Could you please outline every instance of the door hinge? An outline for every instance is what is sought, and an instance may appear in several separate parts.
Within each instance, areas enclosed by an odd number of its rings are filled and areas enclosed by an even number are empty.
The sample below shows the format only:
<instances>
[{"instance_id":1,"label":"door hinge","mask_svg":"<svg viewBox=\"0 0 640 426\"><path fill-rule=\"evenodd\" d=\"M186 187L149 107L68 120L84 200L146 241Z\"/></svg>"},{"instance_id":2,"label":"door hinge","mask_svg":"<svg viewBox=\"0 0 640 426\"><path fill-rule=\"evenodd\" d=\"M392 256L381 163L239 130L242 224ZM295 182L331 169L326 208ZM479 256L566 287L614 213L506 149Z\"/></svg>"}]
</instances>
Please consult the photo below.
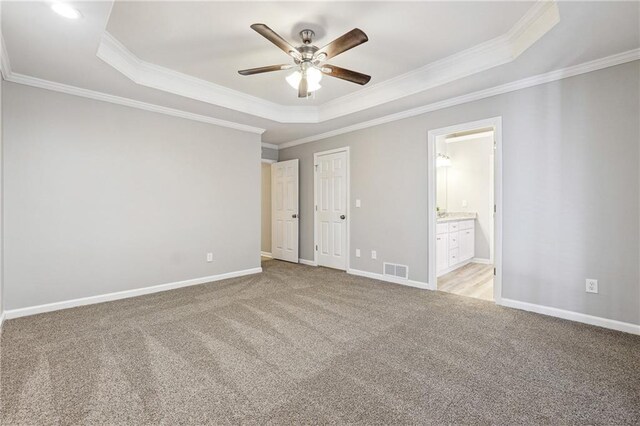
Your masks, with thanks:
<instances>
[{"instance_id":1,"label":"door hinge","mask_svg":"<svg viewBox=\"0 0 640 426\"><path fill-rule=\"evenodd\" d=\"M496 276L496 269L494 266L493 271L493 275Z\"/></svg>"},{"instance_id":2,"label":"door hinge","mask_svg":"<svg viewBox=\"0 0 640 426\"><path fill-rule=\"evenodd\" d=\"M497 211L497 207L495 203L494 205L494 213L498 212Z\"/></svg>"},{"instance_id":3,"label":"door hinge","mask_svg":"<svg viewBox=\"0 0 640 426\"><path fill-rule=\"evenodd\" d=\"M318 207L316 204L315 206L315 211L319 210L318 209Z\"/></svg>"},{"instance_id":4,"label":"door hinge","mask_svg":"<svg viewBox=\"0 0 640 426\"><path fill-rule=\"evenodd\" d=\"M316 252L318 249L318 245L316 245L315 248Z\"/></svg>"}]
</instances>

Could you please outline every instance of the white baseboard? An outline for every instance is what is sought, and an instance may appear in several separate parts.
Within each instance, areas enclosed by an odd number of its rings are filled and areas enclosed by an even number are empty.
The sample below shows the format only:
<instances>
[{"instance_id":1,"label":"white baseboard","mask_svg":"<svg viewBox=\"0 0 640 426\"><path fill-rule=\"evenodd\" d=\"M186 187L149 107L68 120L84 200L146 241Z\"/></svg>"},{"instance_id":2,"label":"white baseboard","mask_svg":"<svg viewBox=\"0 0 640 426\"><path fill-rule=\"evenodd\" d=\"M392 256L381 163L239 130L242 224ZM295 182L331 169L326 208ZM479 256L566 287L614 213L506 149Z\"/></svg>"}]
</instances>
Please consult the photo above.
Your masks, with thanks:
<instances>
[{"instance_id":1,"label":"white baseboard","mask_svg":"<svg viewBox=\"0 0 640 426\"><path fill-rule=\"evenodd\" d=\"M537 313L592 325L633 334L640 335L640 325L599 317L567 310L540 305L508 299L502 298L499 304L503 306Z\"/></svg>"},{"instance_id":2,"label":"white baseboard","mask_svg":"<svg viewBox=\"0 0 640 426\"><path fill-rule=\"evenodd\" d=\"M268 252L261 251L261 257L272 258L273 258L272 253Z\"/></svg>"},{"instance_id":3,"label":"white baseboard","mask_svg":"<svg viewBox=\"0 0 640 426\"><path fill-rule=\"evenodd\" d=\"M0 335L2 332L2 328L5 318L5 312L2 312L0 315Z\"/></svg>"},{"instance_id":4,"label":"white baseboard","mask_svg":"<svg viewBox=\"0 0 640 426\"><path fill-rule=\"evenodd\" d=\"M426 283L391 276L365 271L353 269L348 269L347 273L354 275L359 276L370 278L391 283L409 286L424 289L431 289L429 285Z\"/></svg>"},{"instance_id":5,"label":"white baseboard","mask_svg":"<svg viewBox=\"0 0 640 426\"><path fill-rule=\"evenodd\" d=\"M204 277L170 283L123 291L105 294L46 304L23 308L7 310L3 313L6 319L11 319L48 312L99 303L134 297L154 293L185 287L217 281L225 279L254 274L262 272L261 267Z\"/></svg>"},{"instance_id":6,"label":"white baseboard","mask_svg":"<svg viewBox=\"0 0 640 426\"><path fill-rule=\"evenodd\" d=\"M313 266L317 266L317 262L310 260L299 258L299 263L304 265Z\"/></svg>"},{"instance_id":7,"label":"white baseboard","mask_svg":"<svg viewBox=\"0 0 640 426\"><path fill-rule=\"evenodd\" d=\"M480 258L472 258L471 261L472 263L485 264L493 264L493 263L490 259Z\"/></svg>"}]
</instances>

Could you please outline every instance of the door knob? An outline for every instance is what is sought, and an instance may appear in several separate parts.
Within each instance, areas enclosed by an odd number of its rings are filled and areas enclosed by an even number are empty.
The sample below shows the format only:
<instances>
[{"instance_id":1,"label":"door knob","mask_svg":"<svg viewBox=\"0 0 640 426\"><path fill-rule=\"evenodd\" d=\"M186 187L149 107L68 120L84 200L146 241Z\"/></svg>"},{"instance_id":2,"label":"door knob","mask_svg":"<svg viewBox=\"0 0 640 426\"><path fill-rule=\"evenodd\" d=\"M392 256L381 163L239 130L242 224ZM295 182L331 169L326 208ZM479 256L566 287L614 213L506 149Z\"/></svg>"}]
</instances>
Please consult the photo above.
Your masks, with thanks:
<instances>
[{"instance_id":1,"label":"door knob","mask_svg":"<svg viewBox=\"0 0 640 426\"><path fill-rule=\"evenodd\" d=\"M340 218L341 219L343 220L347 217L345 215L341 215Z\"/></svg>"},{"instance_id":2,"label":"door knob","mask_svg":"<svg viewBox=\"0 0 640 426\"><path fill-rule=\"evenodd\" d=\"M296 214L292 214L292 218L296 218L299 216Z\"/></svg>"}]
</instances>

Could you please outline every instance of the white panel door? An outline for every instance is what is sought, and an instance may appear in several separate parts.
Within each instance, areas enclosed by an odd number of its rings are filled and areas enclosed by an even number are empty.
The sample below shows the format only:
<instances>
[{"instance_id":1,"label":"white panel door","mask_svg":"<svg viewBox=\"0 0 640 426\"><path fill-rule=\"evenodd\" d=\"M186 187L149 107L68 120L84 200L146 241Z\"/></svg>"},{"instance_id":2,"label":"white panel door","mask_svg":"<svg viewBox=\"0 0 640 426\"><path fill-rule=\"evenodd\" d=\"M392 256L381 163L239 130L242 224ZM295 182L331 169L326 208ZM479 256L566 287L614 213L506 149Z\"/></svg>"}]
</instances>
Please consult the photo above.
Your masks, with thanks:
<instances>
[{"instance_id":1,"label":"white panel door","mask_svg":"<svg viewBox=\"0 0 640 426\"><path fill-rule=\"evenodd\" d=\"M271 168L272 184L272 258L298 263L298 253L299 217L298 213L299 181L299 164L297 159L272 164Z\"/></svg>"},{"instance_id":2,"label":"white panel door","mask_svg":"<svg viewBox=\"0 0 640 426\"><path fill-rule=\"evenodd\" d=\"M316 227L317 261L318 265L343 270L347 269L347 222L346 218L347 212L347 151L341 151L336 153L321 155L317 157L316 168Z\"/></svg>"}]
</instances>

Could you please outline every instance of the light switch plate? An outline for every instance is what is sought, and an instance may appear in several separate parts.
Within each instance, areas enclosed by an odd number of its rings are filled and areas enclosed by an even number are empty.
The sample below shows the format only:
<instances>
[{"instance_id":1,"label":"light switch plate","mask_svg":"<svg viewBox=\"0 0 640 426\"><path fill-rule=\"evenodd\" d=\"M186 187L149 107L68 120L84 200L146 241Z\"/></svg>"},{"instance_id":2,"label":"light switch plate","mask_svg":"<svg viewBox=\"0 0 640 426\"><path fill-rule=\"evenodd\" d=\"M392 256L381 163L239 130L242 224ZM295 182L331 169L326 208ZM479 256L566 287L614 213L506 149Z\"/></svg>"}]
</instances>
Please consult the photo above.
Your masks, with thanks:
<instances>
[{"instance_id":1,"label":"light switch plate","mask_svg":"<svg viewBox=\"0 0 640 426\"><path fill-rule=\"evenodd\" d=\"M598 293L598 281L595 279L586 279L586 292L591 293Z\"/></svg>"},{"instance_id":2,"label":"light switch plate","mask_svg":"<svg viewBox=\"0 0 640 426\"><path fill-rule=\"evenodd\" d=\"M213 260L213 253L207 253L207 262L212 262Z\"/></svg>"},{"instance_id":3,"label":"light switch plate","mask_svg":"<svg viewBox=\"0 0 640 426\"><path fill-rule=\"evenodd\" d=\"M377 252L374 250L372 250L371 253L371 258L373 259L377 259Z\"/></svg>"},{"instance_id":4,"label":"light switch plate","mask_svg":"<svg viewBox=\"0 0 640 426\"><path fill-rule=\"evenodd\" d=\"M361 257L361 253L360 249L356 248L358 249L355 249L355 255L357 258Z\"/></svg>"},{"instance_id":5,"label":"light switch plate","mask_svg":"<svg viewBox=\"0 0 640 426\"><path fill-rule=\"evenodd\" d=\"M361 207L361 201L360 199L356 199L355 205L358 209L359 208Z\"/></svg>"}]
</instances>

